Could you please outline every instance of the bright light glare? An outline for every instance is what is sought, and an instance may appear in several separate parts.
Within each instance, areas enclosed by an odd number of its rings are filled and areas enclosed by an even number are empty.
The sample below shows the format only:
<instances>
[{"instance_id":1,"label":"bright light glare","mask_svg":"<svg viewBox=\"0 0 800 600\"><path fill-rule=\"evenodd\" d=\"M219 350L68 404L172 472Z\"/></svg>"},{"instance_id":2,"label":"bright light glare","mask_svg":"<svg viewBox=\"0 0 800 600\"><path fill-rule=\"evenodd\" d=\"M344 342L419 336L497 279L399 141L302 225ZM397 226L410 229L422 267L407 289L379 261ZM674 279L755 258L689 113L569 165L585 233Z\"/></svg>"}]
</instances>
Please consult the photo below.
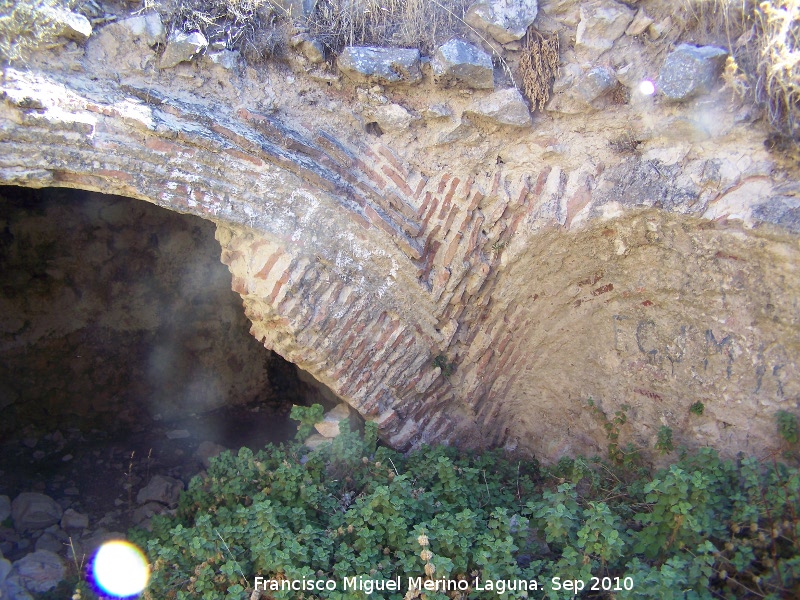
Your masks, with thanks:
<instances>
[{"instance_id":1,"label":"bright light glare","mask_svg":"<svg viewBox=\"0 0 800 600\"><path fill-rule=\"evenodd\" d=\"M92 570L96 584L107 594L120 598L133 596L142 592L147 584L150 575L147 560L143 553L135 546L127 541L115 540L103 544L97 552L92 565Z\"/></svg>"},{"instance_id":2,"label":"bright light glare","mask_svg":"<svg viewBox=\"0 0 800 600\"><path fill-rule=\"evenodd\" d=\"M641 94L648 96L655 94L655 86L651 81L647 80L643 80L639 85L639 90Z\"/></svg>"}]
</instances>

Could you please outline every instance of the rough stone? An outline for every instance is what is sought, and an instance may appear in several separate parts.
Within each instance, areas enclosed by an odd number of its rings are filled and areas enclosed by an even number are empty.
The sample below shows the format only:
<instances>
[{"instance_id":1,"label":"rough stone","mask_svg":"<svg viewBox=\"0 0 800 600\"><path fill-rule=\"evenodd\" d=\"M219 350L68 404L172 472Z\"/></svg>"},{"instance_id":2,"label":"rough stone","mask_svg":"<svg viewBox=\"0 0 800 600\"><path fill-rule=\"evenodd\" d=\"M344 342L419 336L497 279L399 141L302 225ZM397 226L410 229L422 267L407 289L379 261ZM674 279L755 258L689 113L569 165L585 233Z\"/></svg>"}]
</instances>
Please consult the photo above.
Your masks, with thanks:
<instances>
[{"instance_id":1,"label":"rough stone","mask_svg":"<svg viewBox=\"0 0 800 600\"><path fill-rule=\"evenodd\" d=\"M331 438L326 437L318 433L314 433L305 440L304 445L312 450L315 450L321 446L325 444L331 443Z\"/></svg>"},{"instance_id":2,"label":"rough stone","mask_svg":"<svg viewBox=\"0 0 800 600\"><path fill-rule=\"evenodd\" d=\"M45 531L36 541L34 545L35 550L46 550L57 554L64 549L64 542L59 537L52 533Z\"/></svg>"},{"instance_id":3,"label":"rough stone","mask_svg":"<svg viewBox=\"0 0 800 600\"><path fill-rule=\"evenodd\" d=\"M12 565L7 559L6 560L1 552L0 555L0 594L4 590L4 584L6 579L10 573L12 569ZM0 598L4 598L6 596L0 595Z\"/></svg>"},{"instance_id":4,"label":"rough stone","mask_svg":"<svg viewBox=\"0 0 800 600\"><path fill-rule=\"evenodd\" d=\"M535 21L538 10L537 0L504 0L503 2L489 1L482 1L476 2L469 7L465 16L465 20L468 24L477 29L486 32L502 45L522 38L526 33L529 26Z\"/></svg>"},{"instance_id":5,"label":"rough stone","mask_svg":"<svg viewBox=\"0 0 800 600\"><path fill-rule=\"evenodd\" d=\"M71 508L64 511L61 521L61 528L65 530L75 529L75 530L88 528L89 523L89 519L88 515L80 513Z\"/></svg>"},{"instance_id":6,"label":"rough stone","mask_svg":"<svg viewBox=\"0 0 800 600\"><path fill-rule=\"evenodd\" d=\"M228 449L222 445L209 441L203 441L198 447L194 454L195 458L199 459L206 470L210 465L210 460Z\"/></svg>"},{"instance_id":7,"label":"rough stone","mask_svg":"<svg viewBox=\"0 0 800 600\"><path fill-rule=\"evenodd\" d=\"M425 110L424 115L427 118L432 119L436 119L447 118L453 116L453 112L451 108L446 104L434 104Z\"/></svg>"},{"instance_id":8,"label":"rough stone","mask_svg":"<svg viewBox=\"0 0 800 600\"><path fill-rule=\"evenodd\" d=\"M603 66L590 69L581 79L576 87L576 91L580 98L589 104L615 87L617 83L616 74L612 68Z\"/></svg>"},{"instance_id":9,"label":"rough stone","mask_svg":"<svg viewBox=\"0 0 800 600\"><path fill-rule=\"evenodd\" d=\"M166 32L160 15L154 12L125 19L119 22L119 24L129 30L133 37L141 40L151 47L157 44L162 44L166 42Z\"/></svg>"},{"instance_id":10,"label":"rough stone","mask_svg":"<svg viewBox=\"0 0 800 600\"><path fill-rule=\"evenodd\" d=\"M19 577L20 581L28 591L35 593L43 593L55 588L64 577L66 572L66 567L63 560L54 552L46 550L37 550L32 553L13 563L13 568Z\"/></svg>"},{"instance_id":11,"label":"rough stone","mask_svg":"<svg viewBox=\"0 0 800 600\"><path fill-rule=\"evenodd\" d=\"M47 14L52 19L54 28L62 38L71 39L81 43L85 42L91 35L92 31L92 26L88 19L80 14L71 12L61 8L46 6L38 9Z\"/></svg>"},{"instance_id":12,"label":"rough stone","mask_svg":"<svg viewBox=\"0 0 800 600\"><path fill-rule=\"evenodd\" d=\"M333 409L325 414L323 420L314 426L319 434L326 438L333 438L339 435L340 431L339 425L340 421L349 418L350 410L348 406L342 403L338 405Z\"/></svg>"},{"instance_id":13,"label":"rough stone","mask_svg":"<svg viewBox=\"0 0 800 600\"><path fill-rule=\"evenodd\" d=\"M160 475L154 475L146 486L139 491L137 495L137 503L144 504L151 501L160 503L171 506L176 504L184 487L183 482L177 479Z\"/></svg>"},{"instance_id":14,"label":"rough stone","mask_svg":"<svg viewBox=\"0 0 800 600\"><path fill-rule=\"evenodd\" d=\"M60 521L63 513L61 506L50 497L44 494L35 492L25 492L18 495L11 504L11 513L16 531L36 530L43 529Z\"/></svg>"},{"instance_id":15,"label":"rough stone","mask_svg":"<svg viewBox=\"0 0 800 600\"><path fill-rule=\"evenodd\" d=\"M4 582L3 587L0 587L0 592L5 594L1 597L5 600L7 598L10 600L33 600L33 596L27 590L13 568L9 575Z\"/></svg>"},{"instance_id":16,"label":"rough stone","mask_svg":"<svg viewBox=\"0 0 800 600\"><path fill-rule=\"evenodd\" d=\"M90 557L105 542L117 540L125 540L126 536L119 532L113 531L108 531L104 529L98 529L89 536L81 538L79 542L80 548L75 547L79 557L82 556Z\"/></svg>"},{"instance_id":17,"label":"rough stone","mask_svg":"<svg viewBox=\"0 0 800 600\"><path fill-rule=\"evenodd\" d=\"M394 104L381 105L376 107L371 107L365 111L365 116L372 121L377 123L380 128L383 132L400 131L408 129L415 118L410 112L400 105Z\"/></svg>"},{"instance_id":18,"label":"rough stone","mask_svg":"<svg viewBox=\"0 0 800 600\"><path fill-rule=\"evenodd\" d=\"M470 117L475 117L499 125L518 127L526 127L532 124L528 105L518 90L513 87L493 93L484 98L477 100L465 110L464 115Z\"/></svg>"},{"instance_id":19,"label":"rough stone","mask_svg":"<svg viewBox=\"0 0 800 600\"><path fill-rule=\"evenodd\" d=\"M643 9L640 8L636 13L636 14L632 21L625 31L625 34L629 36L637 36L646 32L649 27L653 24L653 19L647 16Z\"/></svg>"},{"instance_id":20,"label":"rough stone","mask_svg":"<svg viewBox=\"0 0 800 600\"><path fill-rule=\"evenodd\" d=\"M416 49L365 47L357 47L351 46L345 48L337 59L337 65L341 72L350 79L359 82L368 82L386 85L403 83L408 84L418 83L422 78L420 67L420 52Z\"/></svg>"},{"instance_id":21,"label":"rough stone","mask_svg":"<svg viewBox=\"0 0 800 600\"><path fill-rule=\"evenodd\" d=\"M681 101L690 99L711 90L718 79L728 53L723 49L711 46L694 46L687 44L680 44L666 59L657 79L656 88L660 94L673 101Z\"/></svg>"},{"instance_id":22,"label":"rough stone","mask_svg":"<svg viewBox=\"0 0 800 600\"><path fill-rule=\"evenodd\" d=\"M171 512L163 505L156 502L149 502L133 510L132 520L136 525L145 529L148 531L152 531L152 527L151 520L153 516Z\"/></svg>"},{"instance_id":23,"label":"rough stone","mask_svg":"<svg viewBox=\"0 0 800 600\"><path fill-rule=\"evenodd\" d=\"M575 46L576 50L594 53L601 53L611 49L615 40L623 35L634 17L634 11L622 4L609 0L597 0L580 5L581 20L577 29Z\"/></svg>"},{"instance_id":24,"label":"rough stone","mask_svg":"<svg viewBox=\"0 0 800 600\"><path fill-rule=\"evenodd\" d=\"M323 63L325 59L325 53L323 44L319 40L313 39L304 39L298 46L300 52L310 63L315 64Z\"/></svg>"},{"instance_id":25,"label":"rough stone","mask_svg":"<svg viewBox=\"0 0 800 600\"><path fill-rule=\"evenodd\" d=\"M9 496L5 495L0 495L0 523L6 520L11 514L11 504Z\"/></svg>"},{"instance_id":26,"label":"rough stone","mask_svg":"<svg viewBox=\"0 0 800 600\"><path fill-rule=\"evenodd\" d=\"M753 208L753 217L760 222L773 224L790 231L796 234L800 234L800 196L788 196L782 196L774 197L763 203L758 205Z\"/></svg>"},{"instance_id":27,"label":"rough stone","mask_svg":"<svg viewBox=\"0 0 800 600\"><path fill-rule=\"evenodd\" d=\"M189 61L197 54L206 48L208 43L205 37L201 32L193 32L189 34L176 30L169 37L168 43L159 63L159 69L165 69L174 67L182 62Z\"/></svg>"},{"instance_id":28,"label":"rough stone","mask_svg":"<svg viewBox=\"0 0 800 600\"><path fill-rule=\"evenodd\" d=\"M494 89L493 67L491 57L485 52L479 48L462 40L452 39L436 50L432 63L433 71L436 81L449 85L456 85L478 89Z\"/></svg>"},{"instance_id":29,"label":"rough stone","mask_svg":"<svg viewBox=\"0 0 800 600\"><path fill-rule=\"evenodd\" d=\"M239 51L221 50L222 51L210 53L207 55L209 60L215 64L227 70L232 70L238 67L240 55Z\"/></svg>"}]
</instances>

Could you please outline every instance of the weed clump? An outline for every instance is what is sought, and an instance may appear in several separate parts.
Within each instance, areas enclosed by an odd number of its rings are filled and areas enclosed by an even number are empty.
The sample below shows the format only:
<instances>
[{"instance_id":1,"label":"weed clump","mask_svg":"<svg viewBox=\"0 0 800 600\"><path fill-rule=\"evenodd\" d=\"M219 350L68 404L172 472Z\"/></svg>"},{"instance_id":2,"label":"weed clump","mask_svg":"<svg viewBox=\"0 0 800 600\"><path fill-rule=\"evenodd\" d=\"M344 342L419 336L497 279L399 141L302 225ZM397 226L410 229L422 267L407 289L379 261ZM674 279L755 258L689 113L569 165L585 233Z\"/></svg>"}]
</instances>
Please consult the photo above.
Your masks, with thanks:
<instances>
[{"instance_id":1,"label":"weed clump","mask_svg":"<svg viewBox=\"0 0 800 600\"><path fill-rule=\"evenodd\" d=\"M308 589L315 598L360 597L361 592L343 589L345 577L374 582L401 579L400 590L381 590L378 595L389 600L418 597L427 580L461 581L446 596L461 599L486 597L486 581L524 582L535 597L564 598L554 581L576 580L599 597L626 599L683 597L798 597L800 588L800 471L779 463L764 465L752 457L726 461L706 447L657 472L642 465L635 468L596 458L564 458L552 467L542 468L534 461L511 460L498 451L467 455L447 447L423 447L407 456L378 445L376 425L368 422L363 436L351 431L345 419L338 438L312 452L297 442L254 452L246 448L214 458L206 476L195 478L181 499L177 516L155 518L152 532L132 532L132 538L145 548L153 565L153 578L144 598L246 599L259 596L253 588L257 576L270 583L333 581L336 589ZM302 597L295 589L266 589L266 596L282 599ZM522 597L518 587L510 597Z\"/></svg>"},{"instance_id":2,"label":"weed clump","mask_svg":"<svg viewBox=\"0 0 800 600\"><path fill-rule=\"evenodd\" d=\"M525 49L520 59L519 68L522 76L523 92L531 103L531 107L542 110L549 99L553 83L558 74L559 60L559 44L557 35L545 37L531 25L526 35Z\"/></svg>"}]
</instances>

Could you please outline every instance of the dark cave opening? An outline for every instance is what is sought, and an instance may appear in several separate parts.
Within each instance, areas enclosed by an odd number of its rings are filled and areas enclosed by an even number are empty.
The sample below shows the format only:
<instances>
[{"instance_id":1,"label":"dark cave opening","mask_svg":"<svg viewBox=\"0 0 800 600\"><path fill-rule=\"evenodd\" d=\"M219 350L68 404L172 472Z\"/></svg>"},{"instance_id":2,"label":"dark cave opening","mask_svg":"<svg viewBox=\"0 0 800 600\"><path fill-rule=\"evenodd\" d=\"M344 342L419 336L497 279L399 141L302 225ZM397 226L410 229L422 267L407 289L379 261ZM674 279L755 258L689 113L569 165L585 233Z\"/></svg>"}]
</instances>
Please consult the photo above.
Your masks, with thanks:
<instances>
[{"instance_id":1,"label":"dark cave opening","mask_svg":"<svg viewBox=\"0 0 800 600\"><path fill-rule=\"evenodd\" d=\"M68 559L65 537L70 532L62 520L39 529L22 530L9 519L11 500L28 491L45 494L61 507L88 517L88 523L74 540L86 552L105 537L124 532L170 506L170 497L142 500L141 491L158 475L185 485L220 448L259 447L292 438L297 426L287 417L292 405L319 402L331 407L332 393L313 383L292 364L260 345L250 334L240 297L231 290L231 276L221 260L213 222L173 212L138 200L76 190L0 187L0 454L0 552L11 561L35 549L48 549Z\"/></svg>"}]
</instances>

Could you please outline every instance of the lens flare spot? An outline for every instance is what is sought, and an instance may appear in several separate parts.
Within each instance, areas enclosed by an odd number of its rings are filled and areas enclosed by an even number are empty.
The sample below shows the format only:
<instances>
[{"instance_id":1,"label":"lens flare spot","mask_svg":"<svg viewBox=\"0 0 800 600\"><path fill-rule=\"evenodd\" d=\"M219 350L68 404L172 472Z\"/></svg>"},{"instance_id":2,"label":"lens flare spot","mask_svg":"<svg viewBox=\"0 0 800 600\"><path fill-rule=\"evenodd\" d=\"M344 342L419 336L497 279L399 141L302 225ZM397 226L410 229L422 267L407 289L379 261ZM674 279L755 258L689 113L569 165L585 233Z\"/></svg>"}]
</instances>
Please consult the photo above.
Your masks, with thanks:
<instances>
[{"instance_id":1,"label":"lens flare spot","mask_svg":"<svg viewBox=\"0 0 800 600\"><path fill-rule=\"evenodd\" d=\"M655 94L655 87L652 81L647 80L643 80L639 85L639 92L644 95L649 96Z\"/></svg>"},{"instance_id":2,"label":"lens flare spot","mask_svg":"<svg viewBox=\"0 0 800 600\"><path fill-rule=\"evenodd\" d=\"M127 541L115 540L103 544L96 554L92 563L92 573L95 583L108 595L119 598L124 598L134 596L142 592L146 586L150 575L147 559L140 549Z\"/></svg>"}]
</instances>

